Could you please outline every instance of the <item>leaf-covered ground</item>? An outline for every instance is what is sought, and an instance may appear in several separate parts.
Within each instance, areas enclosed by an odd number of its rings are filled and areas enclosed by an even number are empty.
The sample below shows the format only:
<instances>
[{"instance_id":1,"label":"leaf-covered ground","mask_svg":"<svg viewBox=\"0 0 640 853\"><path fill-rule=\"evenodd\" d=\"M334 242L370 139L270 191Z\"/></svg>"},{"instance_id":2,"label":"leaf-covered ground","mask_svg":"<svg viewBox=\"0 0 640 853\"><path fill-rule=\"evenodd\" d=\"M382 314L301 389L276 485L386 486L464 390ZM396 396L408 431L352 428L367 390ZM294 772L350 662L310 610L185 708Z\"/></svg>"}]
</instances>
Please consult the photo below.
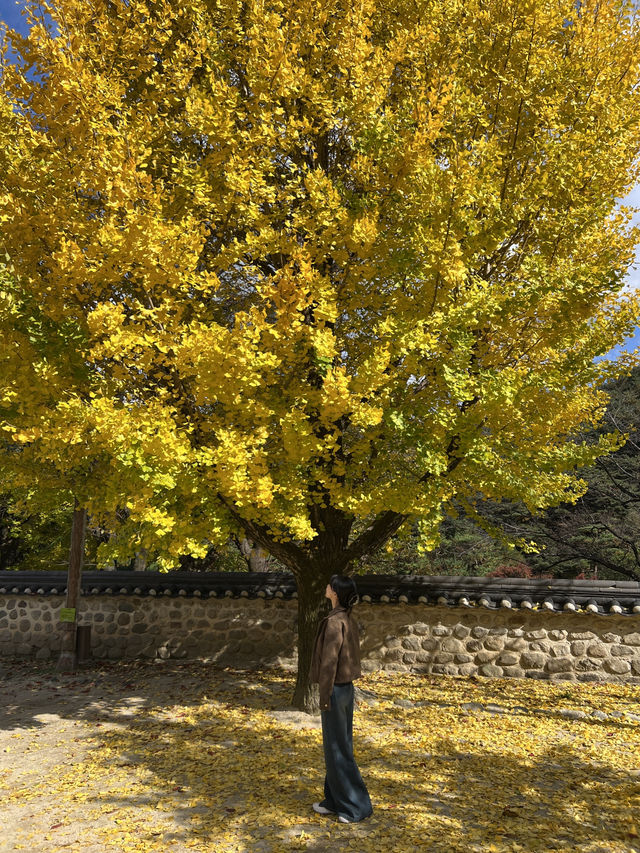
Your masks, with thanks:
<instances>
[{"instance_id":1,"label":"leaf-covered ground","mask_svg":"<svg viewBox=\"0 0 640 853\"><path fill-rule=\"evenodd\" d=\"M624 853L640 849L640 688L636 686L556 684L527 680L481 680L387 674L369 675L359 681L363 694L355 715L355 752L374 804L374 816L358 825L343 825L312 812L310 803L321 798L323 768L319 719L289 709L294 676L288 671L234 671L203 662L155 664L148 662L95 663L75 676L57 676L50 664L5 662L1 664L0 797L4 806L0 851L192 851L364 851L520 852L561 850L576 853Z\"/></svg>"}]
</instances>

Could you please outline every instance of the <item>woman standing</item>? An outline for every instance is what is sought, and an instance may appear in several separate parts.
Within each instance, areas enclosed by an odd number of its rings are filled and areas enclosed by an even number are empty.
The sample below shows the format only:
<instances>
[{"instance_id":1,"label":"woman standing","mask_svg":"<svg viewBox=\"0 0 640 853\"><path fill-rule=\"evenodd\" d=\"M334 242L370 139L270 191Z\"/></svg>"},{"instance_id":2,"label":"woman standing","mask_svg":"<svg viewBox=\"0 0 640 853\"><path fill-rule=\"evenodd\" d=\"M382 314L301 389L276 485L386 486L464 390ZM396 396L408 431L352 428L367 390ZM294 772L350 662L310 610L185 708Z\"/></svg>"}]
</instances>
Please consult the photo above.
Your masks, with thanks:
<instances>
[{"instance_id":1,"label":"woman standing","mask_svg":"<svg viewBox=\"0 0 640 853\"><path fill-rule=\"evenodd\" d=\"M361 675L358 628L350 613L358 598L355 582L351 578L341 575L333 575L324 593L332 605L332 610L320 623L316 636L309 680L319 683L320 703L326 772L323 802L313 803L313 809L320 814L337 814L340 822L349 823L361 821L372 814L371 800L353 755L352 729L354 702L353 680Z\"/></svg>"}]
</instances>

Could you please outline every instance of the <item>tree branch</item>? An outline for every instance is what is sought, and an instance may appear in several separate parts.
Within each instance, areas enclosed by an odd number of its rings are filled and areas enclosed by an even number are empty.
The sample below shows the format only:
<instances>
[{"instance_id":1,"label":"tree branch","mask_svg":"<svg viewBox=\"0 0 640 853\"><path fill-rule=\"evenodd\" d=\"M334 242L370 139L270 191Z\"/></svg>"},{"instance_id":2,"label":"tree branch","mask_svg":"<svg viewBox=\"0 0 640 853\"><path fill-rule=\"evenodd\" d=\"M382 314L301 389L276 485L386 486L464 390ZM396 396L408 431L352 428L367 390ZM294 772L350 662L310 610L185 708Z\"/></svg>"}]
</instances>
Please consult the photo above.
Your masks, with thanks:
<instances>
[{"instance_id":1,"label":"tree branch","mask_svg":"<svg viewBox=\"0 0 640 853\"><path fill-rule=\"evenodd\" d=\"M309 562L309 557L305 550L292 542L284 542L276 540L268 531L266 527L256 522L245 519L232 504L222 495L218 492L217 497L231 516L245 532L249 538L256 542L290 569L294 570Z\"/></svg>"},{"instance_id":2,"label":"tree branch","mask_svg":"<svg viewBox=\"0 0 640 853\"><path fill-rule=\"evenodd\" d=\"M345 552L345 566L352 562L376 551L398 530L409 516L388 510L378 515L360 536L349 545Z\"/></svg>"}]
</instances>

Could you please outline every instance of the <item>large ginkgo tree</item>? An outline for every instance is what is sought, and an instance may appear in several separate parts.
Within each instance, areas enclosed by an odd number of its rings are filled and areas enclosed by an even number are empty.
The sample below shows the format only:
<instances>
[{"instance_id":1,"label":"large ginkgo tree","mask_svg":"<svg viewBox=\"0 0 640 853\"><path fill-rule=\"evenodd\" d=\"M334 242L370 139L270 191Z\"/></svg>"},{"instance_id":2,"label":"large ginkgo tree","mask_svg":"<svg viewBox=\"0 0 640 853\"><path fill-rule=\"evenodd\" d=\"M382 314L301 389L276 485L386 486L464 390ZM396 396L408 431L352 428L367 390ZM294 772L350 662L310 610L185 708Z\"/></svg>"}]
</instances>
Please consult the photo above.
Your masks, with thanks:
<instances>
[{"instance_id":1,"label":"large ginkgo tree","mask_svg":"<svg viewBox=\"0 0 640 853\"><path fill-rule=\"evenodd\" d=\"M3 33L0 95L0 331L0 417L3 479L31 501L71 498L118 533L108 547L117 557L141 549L160 554L169 569L182 553L200 554L234 530L270 552L295 573L299 597L299 673L294 702L314 707L307 677L313 634L330 574L351 571L409 520L420 522L425 548L434 542L442 515L455 504L472 516L478 499L520 499L532 510L575 498L584 486L571 472L617 446L615 435L587 447L575 438L578 428L600 420L607 399L597 386L624 367L594 360L630 334L638 320L638 300L623 284L636 236L616 203L636 181L640 135L640 30L632 4L609 0L190 0L55 0L28 4L30 34Z\"/></svg>"}]
</instances>

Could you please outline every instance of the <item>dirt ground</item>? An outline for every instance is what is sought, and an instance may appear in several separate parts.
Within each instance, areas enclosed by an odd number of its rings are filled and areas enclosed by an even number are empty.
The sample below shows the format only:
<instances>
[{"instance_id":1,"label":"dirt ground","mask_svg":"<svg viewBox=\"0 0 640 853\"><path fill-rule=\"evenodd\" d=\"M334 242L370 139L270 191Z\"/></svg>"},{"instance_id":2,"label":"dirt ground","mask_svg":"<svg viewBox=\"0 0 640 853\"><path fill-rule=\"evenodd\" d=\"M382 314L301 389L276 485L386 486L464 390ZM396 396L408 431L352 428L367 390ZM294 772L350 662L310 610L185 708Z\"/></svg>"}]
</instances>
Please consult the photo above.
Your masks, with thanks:
<instances>
[{"instance_id":1,"label":"dirt ground","mask_svg":"<svg viewBox=\"0 0 640 853\"><path fill-rule=\"evenodd\" d=\"M554 684L529 680L424 678L386 673L365 676L361 682L353 736L374 802L374 815L360 824L346 826L313 813L311 803L322 798L323 765L320 718L290 709L294 674L284 669L260 672L223 668L207 661L93 661L74 674L57 674L53 663L13 659L0 661L0 852L58 853L189 853L285 853L289 851L379 853L626 853L640 850L640 688L617 685Z\"/></svg>"},{"instance_id":2,"label":"dirt ground","mask_svg":"<svg viewBox=\"0 0 640 853\"><path fill-rule=\"evenodd\" d=\"M95 661L80 667L74 675L57 673L53 664L13 659L0 662L0 799L4 790L28 789L38 794L28 802L3 804L0 852L22 850L31 852L76 850L85 853L103 853L105 848L95 831L113 825L117 831L119 808L101 809L99 816L86 807L93 797L79 796L76 808L69 808L69 802L47 789L47 780L55 781L66 767L83 765L96 743L96 734L125 732L141 711L168 711L163 715L168 725L185 711L171 711L205 700L213 679L219 692L240 702L256 691L264 697L263 707L276 721L293 730L321 730L321 719L289 708L291 692L290 673L261 689L253 673L217 667L205 661ZM159 848L176 853L189 849L164 820L158 819ZM180 824L179 812L190 808L188 789L175 785L173 804ZM122 754L116 766L135 771L137 758ZM228 798L226 808L231 812L241 804L233 795ZM278 850L267 842L257 842L256 850ZM129 849L129 834L124 828L121 849ZM225 846L213 844L210 850L245 849ZM89 787L99 788L99 780L91 779ZM318 753L318 781L323 756ZM167 797L164 788L154 793L159 797ZM293 829L292 836L304 831L304 826ZM153 788L148 788L149 801L154 799Z\"/></svg>"}]
</instances>

